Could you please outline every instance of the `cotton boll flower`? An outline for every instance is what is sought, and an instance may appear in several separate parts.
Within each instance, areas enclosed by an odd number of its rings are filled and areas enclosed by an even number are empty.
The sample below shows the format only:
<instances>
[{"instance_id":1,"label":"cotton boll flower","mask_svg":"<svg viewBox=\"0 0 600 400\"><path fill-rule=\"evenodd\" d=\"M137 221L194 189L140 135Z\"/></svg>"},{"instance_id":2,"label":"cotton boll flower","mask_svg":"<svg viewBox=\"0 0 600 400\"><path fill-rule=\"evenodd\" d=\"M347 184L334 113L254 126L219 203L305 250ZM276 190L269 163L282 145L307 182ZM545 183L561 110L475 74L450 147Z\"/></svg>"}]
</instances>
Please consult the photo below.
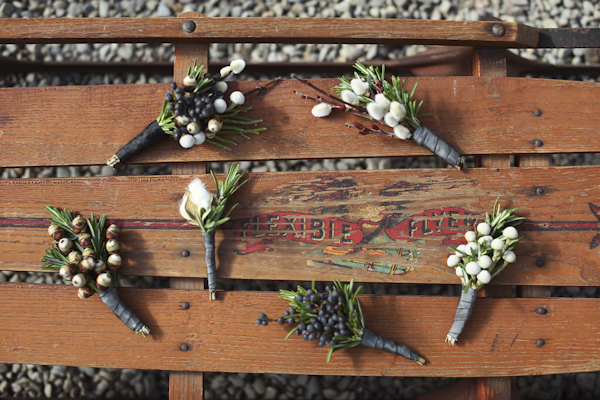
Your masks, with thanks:
<instances>
[{"instance_id":1,"label":"cotton boll flower","mask_svg":"<svg viewBox=\"0 0 600 400\"><path fill-rule=\"evenodd\" d=\"M193 135L194 137L194 144L196 145L200 145L204 143L206 139L206 136L204 132L201 131Z\"/></svg>"},{"instance_id":2,"label":"cotton boll flower","mask_svg":"<svg viewBox=\"0 0 600 400\"><path fill-rule=\"evenodd\" d=\"M479 264L475 261L470 261L465 267L465 269L468 274L476 276L481 270L481 268Z\"/></svg>"},{"instance_id":3,"label":"cotton boll flower","mask_svg":"<svg viewBox=\"0 0 600 400\"><path fill-rule=\"evenodd\" d=\"M504 246L504 242L502 239L498 238L497 238L493 240L492 239L491 245L492 249L499 251L500 249L501 251Z\"/></svg>"},{"instance_id":4,"label":"cotton boll flower","mask_svg":"<svg viewBox=\"0 0 600 400\"><path fill-rule=\"evenodd\" d=\"M453 254L452 254L448 257L447 262L448 267L456 267L459 263L461 260L457 255Z\"/></svg>"},{"instance_id":5,"label":"cotton boll flower","mask_svg":"<svg viewBox=\"0 0 600 400\"><path fill-rule=\"evenodd\" d=\"M209 209L215 197L215 195L208 191L205 185L199 178L195 178L188 186L187 190L189 191L191 201L197 208L207 210Z\"/></svg>"},{"instance_id":6,"label":"cotton boll flower","mask_svg":"<svg viewBox=\"0 0 600 400\"><path fill-rule=\"evenodd\" d=\"M490 268L492 264L492 260L489 256L485 255L480 255L478 261L479 264L482 269L486 269Z\"/></svg>"},{"instance_id":7,"label":"cotton boll flower","mask_svg":"<svg viewBox=\"0 0 600 400\"><path fill-rule=\"evenodd\" d=\"M243 93L240 91L235 91L230 94L230 98L231 102L237 105L243 105L245 101L245 97Z\"/></svg>"},{"instance_id":8,"label":"cotton boll flower","mask_svg":"<svg viewBox=\"0 0 600 400\"><path fill-rule=\"evenodd\" d=\"M228 84L224 81L221 80L221 81L216 82L215 87L217 91L226 92L228 88Z\"/></svg>"},{"instance_id":9,"label":"cotton boll flower","mask_svg":"<svg viewBox=\"0 0 600 400\"><path fill-rule=\"evenodd\" d=\"M481 270L477 275L477 279L480 283L485 284L489 283L491 280L491 274L486 270Z\"/></svg>"},{"instance_id":10,"label":"cotton boll flower","mask_svg":"<svg viewBox=\"0 0 600 400\"><path fill-rule=\"evenodd\" d=\"M370 87L369 83L366 82L356 78L350 81L350 82L352 89L355 93L356 94L360 96L365 94L365 93L369 91Z\"/></svg>"},{"instance_id":11,"label":"cotton boll flower","mask_svg":"<svg viewBox=\"0 0 600 400\"><path fill-rule=\"evenodd\" d=\"M465 232L465 238L467 241L468 242L475 242L477 238L477 236L475 232L473 231L469 231Z\"/></svg>"},{"instance_id":12,"label":"cotton boll flower","mask_svg":"<svg viewBox=\"0 0 600 400\"><path fill-rule=\"evenodd\" d=\"M411 134L408 128L407 128L403 125L399 124L394 127L394 135L400 139L405 140L407 140L411 135Z\"/></svg>"},{"instance_id":13,"label":"cotton boll flower","mask_svg":"<svg viewBox=\"0 0 600 400\"><path fill-rule=\"evenodd\" d=\"M382 106L386 111L389 110L390 106L390 100L382 93L378 93L375 97L375 102Z\"/></svg>"},{"instance_id":14,"label":"cotton boll flower","mask_svg":"<svg viewBox=\"0 0 600 400\"><path fill-rule=\"evenodd\" d=\"M490 225L485 222L484 222L477 224L477 231L482 235L488 235L491 233L491 229Z\"/></svg>"},{"instance_id":15,"label":"cotton boll flower","mask_svg":"<svg viewBox=\"0 0 600 400\"><path fill-rule=\"evenodd\" d=\"M195 141L193 135L189 134L185 134L180 137L179 141L180 147L188 149L194 146Z\"/></svg>"},{"instance_id":16,"label":"cotton boll flower","mask_svg":"<svg viewBox=\"0 0 600 400\"><path fill-rule=\"evenodd\" d=\"M459 245L456 250L455 255L459 257L463 257L464 256L463 253L466 253L467 250L465 245Z\"/></svg>"},{"instance_id":17,"label":"cotton boll flower","mask_svg":"<svg viewBox=\"0 0 600 400\"><path fill-rule=\"evenodd\" d=\"M237 60L233 60L230 64L231 71L235 74L237 74L241 73L244 69L246 65L246 62L242 59L235 59Z\"/></svg>"},{"instance_id":18,"label":"cotton boll flower","mask_svg":"<svg viewBox=\"0 0 600 400\"><path fill-rule=\"evenodd\" d=\"M466 245L466 253L469 255L477 255L478 253L478 247L477 243L473 242L471 242Z\"/></svg>"},{"instance_id":19,"label":"cotton boll flower","mask_svg":"<svg viewBox=\"0 0 600 400\"><path fill-rule=\"evenodd\" d=\"M391 112L387 112L384 117L384 121L386 125L393 128L397 126L399 123L399 121L393 116Z\"/></svg>"},{"instance_id":20,"label":"cotton boll flower","mask_svg":"<svg viewBox=\"0 0 600 400\"><path fill-rule=\"evenodd\" d=\"M487 236L483 236L478 239L478 243L482 245L484 247L490 247L493 237L489 235L485 235Z\"/></svg>"},{"instance_id":21,"label":"cotton boll flower","mask_svg":"<svg viewBox=\"0 0 600 400\"><path fill-rule=\"evenodd\" d=\"M397 101L392 101L390 104L390 111L394 116L397 120L401 121L406 115L406 110L405 106L401 103Z\"/></svg>"},{"instance_id":22,"label":"cotton boll flower","mask_svg":"<svg viewBox=\"0 0 600 400\"><path fill-rule=\"evenodd\" d=\"M348 90L343 90L340 94L341 99L345 102L354 105L358 105L359 101L358 97L354 91Z\"/></svg>"},{"instance_id":23,"label":"cotton boll flower","mask_svg":"<svg viewBox=\"0 0 600 400\"><path fill-rule=\"evenodd\" d=\"M366 108L370 116L376 120L380 120L384 117L385 111L385 109L379 104L374 102L370 102L372 103L367 104Z\"/></svg>"},{"instance_id":24,"label":"cotton boll flower","mask_svg":"<svg viewBox=\"0 0 600 400\"><path fill-rule=\"evenodd\" d=\"M512 251L509 250L504 253L502 257L504 261L508 262L509 263L515 262L516 258L516 254Z\"/></svg>"},{"instance_id":25,"label":"cotton boll flower","mask_svg":"<svg viewBox=\"0 0 600 400\"><path fill-rule=\"evenodd\" d=\"M228 106L226 101L222 99L216 99L213 104L216 113L220 114L226 111L227 107Z\"/></svg>"},{"instance_id":26,"label":"cotton boll flower","mask_svg":"<svg viewBox=\"0 0 600 400\"><path fill-rule=\"evenodd\" d=\"M312 108L311 112L314 116L319 118L326 117L330 114L332 110L331 106L325 103L319 103Z\"/></svg>"},{"instance_id":27,"label":"cotton boll flower","mask_svg":"<svg viewBox=\"0 0 600 400\"><path fill-rule=\"evenodd\" d=\"M510 240L513 240L518 238L518 233L517 229L511 226L510 227L506 227L503 231L503 236Z\"/></svg>"}]
</instances>

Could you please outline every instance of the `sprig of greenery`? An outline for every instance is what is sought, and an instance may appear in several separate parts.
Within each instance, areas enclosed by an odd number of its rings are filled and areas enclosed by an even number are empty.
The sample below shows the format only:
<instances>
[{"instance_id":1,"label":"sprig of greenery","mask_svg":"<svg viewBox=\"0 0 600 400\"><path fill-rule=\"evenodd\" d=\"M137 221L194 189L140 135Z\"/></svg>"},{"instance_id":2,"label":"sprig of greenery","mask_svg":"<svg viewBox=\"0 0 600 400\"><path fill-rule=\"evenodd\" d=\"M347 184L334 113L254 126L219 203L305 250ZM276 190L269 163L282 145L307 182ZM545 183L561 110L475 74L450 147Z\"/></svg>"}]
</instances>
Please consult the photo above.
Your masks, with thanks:
<instances>
[{"instance_id":1,"label":"sprig of greenery","mask_svg":"<svg viewBox=\"0 0 600 400\"><path fill-rule=\"evenodd\" d=\"M368 83L370 88L368 96L363 95L357 96L362 106L374 101L375 95L379 92L383 93L388 100L393 101L397 101L403 104L407 111L405 119L415 129L421 124L418 117L425 114L419 114L423 101L412 100L418 84L417 82L409 93L405 80L395 76L391 76L391 84L385 80L385 64L380 68L373 66L368 67L357 61L354 66L357 71L354 74L355 78L363 80ZM343 90L353 90L351 86L350 80L345 77L339 77L340 83L331 89L336 92L339 98Z\"/></svg>"},{"instance_id":2,"label":"sprig of greenery","mask_svg":"<svg viewBox=\"0 0 600 400\"><path fill-rule=\"evenodd\" d=\"M218 181L213 171L210 172L214 180L217 191L216 205L211 205L208 210L201 209L201 213L194 212L194 217L203 232L208 233L215 231L221 225L230 220L229 214L239 205L236 203L225 213L225 206L230 197L242 186L248 181L239 182L246 172L238 173L240 165L234 162L227 171L224 181Z\"/></svg>"}]
</instances>

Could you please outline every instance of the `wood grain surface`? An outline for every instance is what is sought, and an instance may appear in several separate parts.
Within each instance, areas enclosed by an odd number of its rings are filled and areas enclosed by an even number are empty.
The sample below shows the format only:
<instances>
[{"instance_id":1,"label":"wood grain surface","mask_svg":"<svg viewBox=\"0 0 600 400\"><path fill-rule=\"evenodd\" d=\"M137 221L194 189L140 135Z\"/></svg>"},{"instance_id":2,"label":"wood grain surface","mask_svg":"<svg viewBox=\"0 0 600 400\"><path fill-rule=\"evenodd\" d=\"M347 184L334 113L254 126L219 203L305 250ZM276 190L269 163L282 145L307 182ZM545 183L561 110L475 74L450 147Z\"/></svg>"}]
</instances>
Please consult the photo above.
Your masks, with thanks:
<instances>
[{"instance_id":1,"label":"wood grain surface","mask_svg":"<svg viewBox=\"0 0 600 400\"><path fill-rule=\"evenodd\" d=\"M504 299L478 298L472 317L456 346L447 345L444 340L452 320L458 299L446 297L384 296L361 295L367 326L385 336L404 343L427 359L424 366L379 351L357 347L345 353L335 353L330 364L325 364L326 350L295 336L283 341L288 327L274 323L264 328L254 323L259 310L275 318L289 306L273 292L226 292L216 301L209 301L206 291L119 289L121 296L152 330L152 335L143 339L126 328L96 297L81 301L72 287L18 284L0 284L2 335L0 339L0 362L122 368L263 373L395 376L498 376L592 371L600 369L600 299ZM534 312L537 306L545 306L549 312L543 316ZM181 302L190 302L188 311L181 308ZM546 344L538 348L537 339L544 339ZM183 343L189 346L189 351L180 351Z\"/></svg>"},{"instance_id":2,"label":"wood grain surface","mask_svg":"<svg viewBox=\"0 0 600 400\"><path fill-rule=\"evenodd\" d=\"M600 151L600 141L596 140L600 132L600 85L596 83L516 78L437 77L433 78L406 78L409 89L418 81L415 99L425 101L421 112L433 114L422 118L422 122L464 155L504 154L535 154ZM167 85L162 84L0 89L0 167L77 165L101 165L159 115ZM316 119L309 113L315 102L294 95L294 91L317 95L312 89L295 80L284 80L267 91L248 97L247 103L254 108L247 116L262 118L267 130L249 140L236 136L232 137L239 145L230 151L206 144L186 151L169 138L132 159L132 163L251 160L411 156L432 154L411 141L404 141L379 135L359 135L356 129L345 127L346 122L367 122L361 118L339 111L326 118ZM231 89L250 90L265 81L230 82ZM336 84L336 79L313 80L318 87L327 90Z\"/></svg>"},{"instance_id":3,"label":"wood grain surface","mask_svg":"<svg viewBox=\"0 0 600 400\"><path fill-rule=\"evenodd\" d=\"M519 207L527 222L520 228L525 238L517 245L518 263L508 267L493 281L498 284L587 286L600 284L598 268L600 227L597 203L600 196L600 167L488 168L468 169L462 172L451 169L362 171L248 174L249 181L230 202L240 202L229 223L217 232L217 262L219 278L291 280L329 280L333 278L406 283L458 283L453 271L445 266L446 255L462 240L462 232L489 211L498 195L504 207ZM177 204L191 176L131 177L7 180L0 181L0 270L35 271L40 267L39 260L52 240L47 236L48 216L44 209L47 204L74 210L86 215L103 212L121 227L125 275L184 277L206 277L201 231L180 218ZM212 178L204 176L203 181L214 191ZM184 249L190 252L189 258L182 256Z\"/></svg>"},{"instance_id":4,"label":"wood grain surface","mask_svg":"<svg viewBox=\"0 0 600 400\"><path fill-rule=\"evenodd\" d=\"M0 19L0 43L75 43L126 42L156 43L175 42L214 43L218 42L239 43L346 43L413 44L513 47L536 47L538 40L538 29L517 23L504 22L500 23L505 29L504 36L493 35L492 28L497 22L467 21L437 21L421 20L305 18L301 19L279 18L188 18L195 22L195 30L189 34L182 27L182 20L178 18L71 18L42 19Z\"/></svg>"}]
</instances>

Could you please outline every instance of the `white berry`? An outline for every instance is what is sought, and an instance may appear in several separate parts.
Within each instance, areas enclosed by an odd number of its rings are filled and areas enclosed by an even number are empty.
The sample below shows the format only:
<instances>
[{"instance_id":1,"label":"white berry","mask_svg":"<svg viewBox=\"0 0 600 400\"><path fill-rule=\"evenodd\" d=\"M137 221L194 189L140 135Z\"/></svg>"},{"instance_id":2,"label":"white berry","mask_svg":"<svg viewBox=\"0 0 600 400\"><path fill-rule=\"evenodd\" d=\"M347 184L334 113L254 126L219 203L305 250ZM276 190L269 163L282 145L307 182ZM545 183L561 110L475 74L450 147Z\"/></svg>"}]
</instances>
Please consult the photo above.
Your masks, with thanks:
<instances>
[{"instance_id":1,"label":"white berry","mask_svg":"<svg viewBox=\"0 0 600 400\"><path fill-rule=\"evenodd\" d=\"M459 263L461 260L457 255L453 254L448 257L447 262L448 267L456 267Z\"/></svg>"},{"instance_id":2,"label":"white berry","mask_svg":"<svg viewBox=\"0 0 600 400\"><path fill-rule=\"evenodd\" d=\"M475 242L477 238L477 236L475 232L473 231L467 231L464 236L468 243L469 242Z\"/></svg>"},{"instance_id":3,"label":"white berry","mask_svg":"<svg viewBox=\"0 0 600 400\"><path fill-rule=\"evenodd\" d=\"M480 255L482 256L479 256L478 262L480 266L482 269L486 269L490 268L492 264L492 260L489 256L485 255Z\"/></svg>"},{"instance_id":4,"label":"white berry","mask_svg":"<svg viewBox=\"0 0 600 400\"><path fill-rule=\"evenodd\" d=\"M468 263L467 264L465 267L466 272L471 275L478 275L481 270L481 268L479 264L475 261L472 261Z\"/></svg>"},{"instance_id":5,"label":"white berry","mask_svg":"<svg viewBox=\"0 0 600 400\"><path fill-rule=\"evenodd\" d=\"M518 238L518 233L517 229L511 226L512 227L506 227L503 231L503 236L510 240L513 240Z\"/></svg>"},{"instance_id":6,"label":"white berry","mask_svg":"<svg viewBox=\"0 0 600 400\"><path fill-rule=\"evenodd\" d=\"M480 283L485 284L489 283L491 280L491 274L486 270L481 270L477 275L477 279Z\"/></svg>"},{"instance_id":7,"label":"white berry","mask_svg":"<svg viewBox=\"0 0 600 400\"><path fill-rule=\"evenodd\" d=\"M477 224L477 231L482 235L488 235L491 233L491 229L490 225L485 222L484 222Z\"/></svg>"},{"instance_id":8,"label":"white berry","mask_svg":"<svg viewBox=\"0 0 600 400\"><path fill-rule=\"evenodd\" d=\"M504 242L502 239L498 238L492 240L491 245L492 249L499 251L500 249L501 251L504 246Z\"/></svg>"},{"instance_id":9,"label":"white berry","mask_svg":"<svg viewBox=\"0 0 600 400\"><path fill-rule=\"evenodd\" d=\"M186 134L184 136L183 134L179 140L179 144L182 145L180 146L187 149L193 147L195 143L194 135Z\"/></svg>"},{"instance_id":10,"label":"white berry","mask_svg":"<svg viewBox=\"0 0 600 400\"><path fill-rule=\"evenodd\" d=\"M515 262L516 258L516 254L512 251L509 250L504 253L502 257L506 262L510 263Z\"/></svg>"}]
</instances>

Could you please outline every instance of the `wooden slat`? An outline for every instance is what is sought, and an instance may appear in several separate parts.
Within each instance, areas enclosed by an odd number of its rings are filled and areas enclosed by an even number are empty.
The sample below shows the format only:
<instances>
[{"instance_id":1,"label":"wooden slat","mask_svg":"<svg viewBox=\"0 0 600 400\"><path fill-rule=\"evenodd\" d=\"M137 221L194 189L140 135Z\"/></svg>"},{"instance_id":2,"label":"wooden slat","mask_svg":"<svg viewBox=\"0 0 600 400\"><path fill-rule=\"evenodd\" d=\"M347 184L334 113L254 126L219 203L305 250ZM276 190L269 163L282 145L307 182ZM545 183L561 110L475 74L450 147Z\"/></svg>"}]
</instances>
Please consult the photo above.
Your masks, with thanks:
<instances>
[{"instance_id":1,"label":"wooden slat","mask_svg":"<svg viewBox=\"0 0 600 400\"><path fill-rule=\"evenodd\" d=\"M600 167L584 167L485 169L454 170L350 171L311 173L280 173L248 174L249 181L231 201L241 203L231 216L235 223L217 232L218 273L221 278L301 280L338 278L371 281L426 283L457 283L457 277L444 264L451 245L461 238L468 224L490 210L498 195L504 207L520 207L519 214L528 219L521 229L525 238L518 246L518 264L509 266L494 281L503 284L588 286L600 284L600 274L596 268L600 247L596 247L600 228L596 201L600 196ZM188 175L147 177L5 180L0 182L0 270L38 270L40 256L51 243L46 231L48 214L43 210L47 204L76 210L84 214L103 212L121 225L125 275L185 277L206 277L200 229L184 223L179 214L177 203L191 179ZM546 260L543 269L536 266L539 259ZM214 185L208 177L204 177L209 189ZM190 257L182 257L183 250L189 250ZM537 188L544 188L544 194L537 194Z\"/></svg>"},{"instance_id":2,"label":"wooden slat","mask_svg":"<svg viewBox=\"0 0 600 400\"><path fill-rule=\"evenodd\" d=\"M457 298L401 296L362 296L367 326L383 335L404 342L428 360L424 366L375 350L356 348L344 353L335 354L330 365L325 364L326 350L295 336L283 341L287 327L274 324L264 327L255 325L256 316L260 310L274 317L287 308L287 302L278 298L276 293L225 292L215 301L207 301L207 291L119 289L121 295L153 332L145 340L130 331L95 297L84 301L78 299L73 287L17 284L0 284L2 335L0 339L0 362L122 368L263 373L395 376L491 376L526 375L594 371L600 368L600 299L478 299L472 316L457 345L449 346L443 341L453 319ZM543 316L534 312L539 305L550 310ZM180 309L183 301L191 303L188 310ZM181 343L189 344L189 351L180 351ZM545 346L536 346L537 339L545 339ZM99 348L89 343L110 343Z\"/></svg>"},{"instance_id":3,"label":"wooden slat","mask_svg":"<svg viewBox=\"0 0 600 400\"><path fill-rule=\"evenodd\" d=\"M0 43L58 43L103 42L140 42L144 43L183 42L208 43L222 42L231 43L357 43L400 44L470 45L508 47L535 47L538 40L538 29L517 23L501 22L506 34L497 37L492 31L495 22L477 22L381 19L328 19L318 18L300 19L276 18L188 18L195 22L195 30L189 34L183 30L181 18L121 18L41 19L32 18L28 19L0 19Z\"/></svg>"},{"instance_id":4,"label":"wooden slat","mask_svg":"<svg viewBox=\"0 0 600 400\"><path fill-rule=\"evenodd\" d=\"M422 122L465 155L505 154L508 149L515 154L523 154L600 151L600 142L596 139L600 132L600 85L596 83L516 78L441 77L437 78L407 78L409 88L419 81L416 99L425 101L421 112L433 114L422 118ZM158 116L167 84L0 89L0 167L76 165L100 165ZM234 138L240 145L230 151L206 144L186 151L169 138L133 159L135 163L326 158L373 157L432 155L412 142L380 136L360 136L355 129L345 127L345 121L365 121L340 111L320 120L311 116L310 111L314 103L292 94L295 90L314 95L311 89L294 80L287 80L272 87L265 93L248 96L248 104L254 108L248 115L264 119L262 125L268 130L249 140L239 137ZM264 82L231 82L231 88L246 91ZM336 79L313 80L317 86L326 90L335 85ZM542 110L541 116L533 115L536 109ZM535 140L542 140L543 146L536 146ZM76 104L85 104L85 111L80 107Z\"/></svg>"}]
</instances>

